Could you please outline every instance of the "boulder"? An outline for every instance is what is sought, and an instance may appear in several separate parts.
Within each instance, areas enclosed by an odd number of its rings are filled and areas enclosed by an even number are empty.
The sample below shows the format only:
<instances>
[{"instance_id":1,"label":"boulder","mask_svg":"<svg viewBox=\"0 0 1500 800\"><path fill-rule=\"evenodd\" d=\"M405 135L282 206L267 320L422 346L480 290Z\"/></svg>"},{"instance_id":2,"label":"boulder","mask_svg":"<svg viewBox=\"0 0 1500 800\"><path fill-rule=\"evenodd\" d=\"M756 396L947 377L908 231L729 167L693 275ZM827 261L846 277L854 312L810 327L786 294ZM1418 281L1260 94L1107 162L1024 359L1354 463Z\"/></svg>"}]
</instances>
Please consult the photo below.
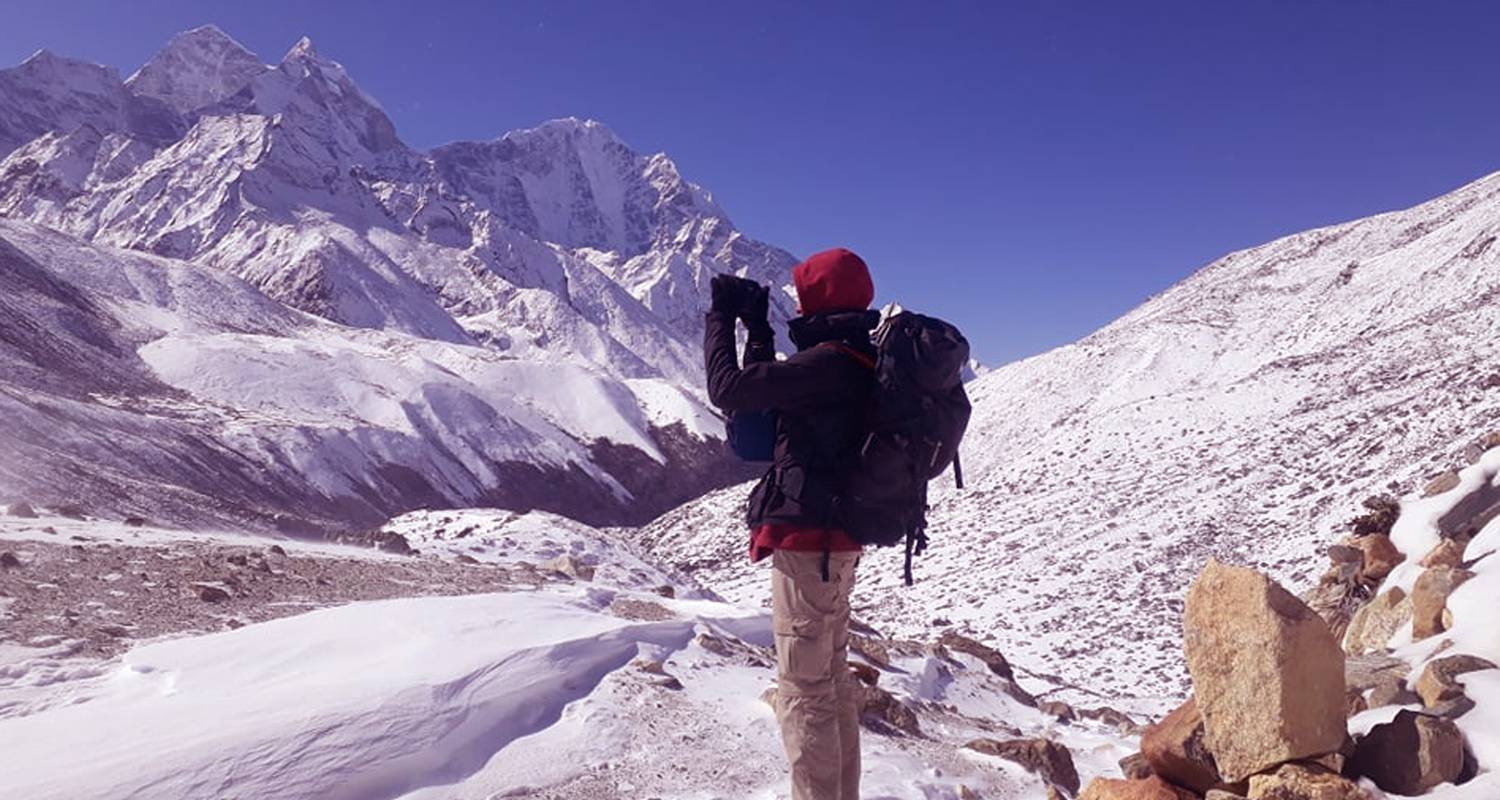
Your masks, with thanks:
<instances>
[{"instance_id":1,"label":"boulder","mask_svg":"<svg viewBox=\"0 0 1500 800\"><path fill-rule=\"evenodd\" d=\"M138 528L147 526L149 522L145 517L139 516L128 516L123 521L123 525L127 527Z\"/></svg>"},{"instance_id":2,"label":"boulder","mask_svg":"<svg viewBox=\"0 0 1500 800\"><path fill-rule=\"evenodd\" d=\"M33 519L37 517L35 510L28 503L22 502L10 504L6 512L11 516L19 518Z\"/></svg>"},{"instance_id":3,"label":"boulder","mask_svg":"<svg viewBox=\"0 0 1500 800\"><path fill-rule=\"evenodd\" d=\"M1414 640L1421 640L1435 635L1444 631L1443 616L1448 596L1459 586L1474 576L1472 572L1457 568L1439 567L1426 570L1418 578L1412 590L1412 634Z\"/></svg>"},{"instance_id":4,"label":"boulder","mask_svg":"<svg viewBox=\"0 0 1500 800\"><path fill-rule=\"evenodd\" d=\"M1201 793L1224 783L1220 775L1213 756L1206 745L1203 719L1194 700L1190 698L1187 702L1156 723L1147 728L1141 739L1141 753L1150 767L1151 772L1177 785Z\"/></svg>"},{"instance_id":5,"label":"boulder","mask_svg":"<svg viewBox=\"0 0 1500 800\"><path fill-rule=\"evenodd\" d=\"M1456 655L1436 659L1428 663L1418 680L1415 688L1423 703L1429 707L1435 707L1445 702L1465 697L1463 685L1457 680L1458 676L1468 673L1498 668L1496 664L1486 659L1470 655Z\"/></svg>"},{"instance_id":6,"label":"boulder","mask_svg":"<svg viewBox=\"0 0 1500 800\"><path fill-rule=\"evenodd\" d=\"M201 601L212 603L218 603L225 602L231 599L230 593L222 587L214 584L206 583L192 583L189 587Z\"/></svg>"},{"instance_id":7,"label":"boulder","mask_svg":"<svg viewBox=\"0 0 1500 800\"><path fill-rule=\"evenodd\" d=\"M586 564L579 559L570 554L564 554L540 563L540 569L562 574L583 581L593 581L595 574L595 568Z\"/></svg>"},{"instance_id":8,"label":"boulder","mask_svg":"<svg viewBox=\"0 0 1500 800\"><path fill-rule=\"evenodd\" d=\"M1428 568L1441 567L1447 567L1454 568L1462 566L1467 544L1455 539L1444 539L1421 560L1421 566Z\"/></svg>"},{"instance_id":9,"label":"boulder","mask_svg":"<svg viewBox=\"0 0 1500 800\"><path fill-rule=\"evenodd\" d=\"M1064 790L1070 795L1078 794L1080 780L1069 750L1064 746L1050 740L1037 738L1000 741L989 739L979 739L971 741L964 746L969 749L1015 762L1043 779L1050 785Z\"/></svg>"},{"instance_id":10,"label":"boulder","mask_svg":"<svg viewBox=\"0 0 1500 800\"><path fill-rule=\"evenodd\" d=\"M1118 765L1122 774L1128 779L1140 779L1149 777L1154 774L1143 753L1137 752L1119 760Z\"/></svg>"},{"instance_id":11,"label":"boulder","mask_svg":"<svg viewBox=\"0 0 1500 800\"><path fill-rule=\"evenodd\" d=\"M1355 613L1349 624L1344 637L1344 648L1347 653L1354 655L1384 650L1395 633L1411 619L1412 607L1410 598L1401 587L1392 587L1371 600Z\"/></svg>"},{"instance_id":12,"label":"boulder","mask_svg":"<svg viewBox=\"0 0 1500 800\"><path fill-rule=\"evenodd\" d=\"M1208 750L1214 754L1220 776L1232 784L1283 762L1337 751L1346 736L1344 654L1326 623L1306 605L1263 574L1250 569L1226 566L1211 559L1188 592L1184 613L1185 650L1198 710L1203 715Z\"/></svg>"},{"instance_id":13,"label":"boulder","mask_svg":"<svg viewBox=\"0 0 1500 800\"><path fill-rule=\"evenodd\" d=\"M1103 706L1095 708L1075 708L1074 712L1079 718L1097 721L1113 727L1126 736L1138 736L1144 733L1145 726L1126 714L1108 706Z\"/></svg>"},{"instance_id":14,"label":"boulder","mask_svg":"<svg viewBox=\"0 0 1500 800\"><path fill-rule=\"evenodd\" d=\"M460 553L454 558L457 563L468 565L480 565L481 562L477 559L467 554Z\"/></svg>"},{"instance_id":15,"label":"boulder","mask_svg":"<svg viewBox=\"0 0 1500 800\"><path fill-rule=\"evenodd\" d=\"M1076 800L1197 800L1197 795L1187 790L1176 787L1155 776L1139 779L1121 779L1096 778L1086 786Z\"/></svg>"},{"instance_id":16,"label":"boulder","mask_svg":"<svg viewBox=\"0 0 1500 800\"><path fill-rule=\"evenodd\" d=\"M1403 682L1397 681L1390 681L1381 684L1370 690L1367 700L1368 707L1375 708L1390 706L1402 706L1420 703L1421 699L1417 694L1406 688Z\"/></svg>"},{"instance_id":17,"label":"boulder","mask_svg":"<svg viewBox=\"0 0 1500 800\"><path fill-rule=\"evenodd\" d=\"M1455 781L1464 769L1465 749L1463 736L1452 721L1403 709L1392 722L1375 726L1357 745L1352 765L1354 773L1369 778L1384 791L1402 795L1419 795L1440 784Z\"/></svg>"},{"instance_id":18,"label":"boulder","mask_svg":"<svg viewBox=\"0 0 1500 800\"><path fill-rule=\"evenodd\" d=\"M1317 765L1290 763L1282 766L1273 773L1251 776L1248 795L1249 800L1371 800L1370 795L1356 784L1337 773Z\"/></svg>"},{"instance_id":19,"label":"boulder","mask_svg":"<svg viewBox=\"0 0 1500 800\"><path fill-rule=\"evenodd\" d=\"M1053 717L1062 722L1073 722L1076 718L1076 713L1074 708L1066 702L1050 700L1046 701L1039 701L1036 710Z\"/></svg>"},{"instance_id":20,"label":"boulder","mask_svg":"<svg viewBox=\"0 0 1500 800\"><path fill-rule=\"evenodd\" d=\"M977 641L950 630L943 633L937 643L949 650L973 656L983 662L995 674L1009 681L1014 681L1013 669L1003 655L998 651Z\"/></svg>"},{"instance_id":21,"label":"boulder","mask_svg":"<svg viewBox=\"0 0 1500 800\"><path fill-rule=\"evenodd\" d=\"M83 521L86 517L86 512L82 506L74 503L66 503L52 508L53 513L57 516L77 521Z\"/></svg>"},{"instance_id":22,"label":"boulder","mask_svg":"<svg viewBox=\"0 0 1500 800\"><path fill-rule=\"evenodd\" d=\"M1228 791L1215 789L1210 791L1204 796L1204 800L1247 800L1243 795Z\"/></svg>"},{"instance_id":23,"label":"boulder","mask_svg":"<svg viewBox=\"0 0 1500 800\"><path fill-rule=\"evenodd\" d=\"M858 681L867 686L873 686L877 685L879 678L879 671L869 665L859 662L852 662L848 662L848 667Z\"/></svg>"},{"instance_id":24,"label":"boulder","mask_svg":"<svg viewBox=\"0 0 1500 800\"><path fill-rule=\"evenodd\" d=\"M19 558L12 551L4 551L0 553L0 569L18 569L23 566Z\"/></svg>"},{"instance_id":25,"label":"boulder","mask_svg":"<svg viewBox=\"0 0 1500 800\"><path fill-rule=\"evenodd\" d=\"M1369 512L1350 521L1354 536L1363 536L1376 533L1388 535L1400 513L1400 503L1393 497L1385 495L1367 497L1362 504Z\"/></svg>"},{"instance_id":26,"label":"boulder","mask_svg":"<svg viewBox=\"0 0 1500 800\"><path fill-rule=\"evenodd\" d=\"M1431 479L1424 487L1422 493L1423 497L1430 497L1447 492L1457 487L1460 483L1460 477L1457 471L1450 470Z\"/></svg>"},{"instance_id":27,"label":"boulder","mask_svg":"<svg viewBox=\"0 0 1500 800\"><path fill-rule=\"evenodd\" d=\"M1005 694L1024 705L1036 708L1037 700L1016 682L1012 667L1000 652L979 642L950 630L944 632L937 643L940 648L972 656L984 663L990 671L1003 680Z\"/></svg>"},{"instance_id":28,"label":"boulder","mask_svg":"<svg viewBox=\"0 0 1500 800\"><path fill-rule=\"evenodd\" d=\"M1405 560L1405 555L1401 553L1387 535L1377 533L1355 539L1352 545L1362 551L1363 557L1360 578L1368 584L1377 584L1387 576L1398 565Z\"/></svg>"},{"instance_id":29,"label":"boulder","mask_svg":"<svg viewBox=\"0 0 1500 800\"><path fill-rule=\"evenodd\" d=\"M1381 653L1347 656L1345 660L1345 682L1348 687L1363 692L1391 682L1403 683L1410 673L1410 664L1403 659Z\"/></svg>"},{"instance_id":30,"label":"boulder","mask_svg":"<svg viewBox=\"0 0 1500 800\"><path fill-rule=\"evenodd\" d=\"M1307 604L1324 619L1337 637L1341 637L1357 610L1368 602L1372 594L1371 584L1362 577L1362 560L1347 562L1335 561L1321 577L1318 583L1304 598Z\"/></svg>"},{"instance_id":31,"label":"boulder","mask_svg":"<svg viewBox=\"0 0 1500 800\"><path fill-rule=\"evenodd\" d=\"M874 731L887 734L896 731L912 736L921 736L920 725L916 714L903 704L892 694L880 688L856 683L860 696L861 720L864 725Z\"/></svg>"}]
</instances>

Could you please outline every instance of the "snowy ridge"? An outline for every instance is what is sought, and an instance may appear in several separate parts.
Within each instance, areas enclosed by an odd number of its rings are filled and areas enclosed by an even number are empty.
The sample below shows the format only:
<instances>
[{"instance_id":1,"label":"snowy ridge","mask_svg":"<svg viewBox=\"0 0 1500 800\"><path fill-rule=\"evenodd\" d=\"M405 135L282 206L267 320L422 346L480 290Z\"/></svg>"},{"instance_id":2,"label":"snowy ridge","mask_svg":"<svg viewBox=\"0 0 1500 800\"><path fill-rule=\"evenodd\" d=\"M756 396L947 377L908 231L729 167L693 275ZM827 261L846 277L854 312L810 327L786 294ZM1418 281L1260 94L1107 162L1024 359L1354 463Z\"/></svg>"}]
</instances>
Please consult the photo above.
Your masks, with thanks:
<instances>
[{"instance_id":1,"label":"snowy ridge","mask_svg":"<svg viewBox=\"0 0 1500 800\"><path fill-rule=\"evenodd\" d=\"M918 586L900 589L899 553L873 553L865 561L854 603L869 619L907 634L951 626L989 640L1020 662L1108 696L1180 697L1187 689L1176 640L1182 592L1207 558L1258 566L1297 591L1318 579L1305 555L1328 543L1366 495L1409 489L1500 415L1496 343L1500 338L1500 175L1493 175L1418 207L1299 234L1229 255L1076 344L994 370L968 385L976 412L962 453L969 489L957 493L946 478L937 485L931 517L932 550L917 562ZM749 600L759 590L757 572L743 561L742 486L673 511L638 534L649 550L732 599Z\"/></svg>"},{"instance_id":2,"label":"snowy ridge","mask_svg":"<svg viewBox=\"0 0 1500 800\"><path fill-rule=\"evenodd\" d=\"M138 515L186 524L211 522L304 531L373 525L412 506L490 505L552 509L599 522L614 521L680 501L713 475L702 446L719 428L699 400L656 378L623 382L576 363L547 364L508 358L491 350L392 332L343 327L278 304L239 279L193 264L95 246L25 223L0 219L0 302L6 381L0 396L8 433L0 447L0 485L10 497L46 504L81 503L95 514ZM662 476L678 472L698 474L667 482Z\"/></svg>"},{"instance_id":3,"label":"snowy ridge","mask_svg":"<svg viewBox=\"0 0 1500 800\"><path fill-rule=\"evenodd\" d=\"M0 76L0 217L35 223L97 245L147 253L240 278L267 300L341 326L332 336L300 316L275 313L249 331L206 310L198 315L205 331L168 337L107 304L117 251L64 244L22 224L6 225L4 235L36 268L91 298L85 313L131 331L127 341L106 337L144 359L129 366L131 390L113 393L110 409L77 407L71 420L162 414L160 402L131 393L168 391L227 420L207 438L224 459L249 461L231 470L237 512L364 521L425 504L498 504L566 510L590 522L640 520L735 473L703 468L720 457L721 425L702 400L700 332L711 276L728 271L784 282L793 257L740 234L705 190L685 180L665 154L639 155L598 121L557 120L484 143L457 143L426 153L406 147L378 103L305 37L270 66L214 26L180 34L124 82L114 70L41 53ZM179 483L130 476L127 455L75 449L88 435L37 426L9 445L43 461L40 470L0 470L33 477L0 482L0 497L63 502L51 478L102 460L112 465L94 487L130 485L90 500L101 511L151 511L157 498L181 521L196 503L142 496ZM28 386L13 386L9 400L37 420L47 416ZM8 342L10 362L40 363L44 354ZM112 262L88 278L68 259ZM170 449L195 452L206 440L197 434ZM397 433L400 441L367 440L369 429ZM187 435L176 420L155 435ZM785 320L792 305L781 297L773 315ZM292 453L266 444L298 439ZM406 422L413 396L425 411ZM135 419L130 426L149 430L160 421Z\"/></svg>"}]
</instances>

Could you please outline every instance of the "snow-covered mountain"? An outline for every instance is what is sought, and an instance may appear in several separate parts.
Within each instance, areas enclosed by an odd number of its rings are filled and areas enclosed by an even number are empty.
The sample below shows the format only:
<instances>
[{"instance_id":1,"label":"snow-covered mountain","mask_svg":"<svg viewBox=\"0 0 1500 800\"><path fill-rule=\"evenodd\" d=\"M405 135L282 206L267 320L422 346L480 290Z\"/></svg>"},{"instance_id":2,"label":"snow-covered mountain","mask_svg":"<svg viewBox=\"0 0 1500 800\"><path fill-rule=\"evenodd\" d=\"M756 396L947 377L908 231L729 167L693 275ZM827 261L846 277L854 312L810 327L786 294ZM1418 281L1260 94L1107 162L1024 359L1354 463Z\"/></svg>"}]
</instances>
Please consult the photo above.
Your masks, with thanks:
<instances>
[{"instance_id":1,"label":"snow-covered mountain","mask_svg":"<svg viewBox=\"0 0 1500 800\"><path fill-rule=\"evenodd\" d=\"M459 142L425 153L404 145L381 106L306 38L271 66L209 25L179 35L126 81L114 70L41 53L0 75L0 211L5 267L29 291L10 298L10 330L56 331L0 343L6 361L36 367L49 347L81 347L76 386L47 385L76 399L102 395L93 369L129 384L110 409L73 407L65 425L28 424L6 444L27 458L3 466L0 494L60 503L73 490L62 474L84 474L99 508L134 513L163 504L185 522L217 478L237 482L231 506L255 516L291 513L360 523L425 503L538 505L597 522L640 519L719 481L726 471L703 469L721 455L721 432L701 398L700 317L712 274L731 271L782 284L794 258L739 233L706 191L684 179L667 156L638 154L600 123L564 118L487 142ZM144 444L79 451L97 414L119 416L104 429L135 426L177 460L148 477L129 473ZM0 377L17 412L6 425L52 413L31 368ZM205 428L162 423L151 401L131 392L175 396ZM81 318L118 352L95 353L57 315ZM186 455L206 447L231 462L208 475ZM159 286L187 281L201 293L192 308ZM425 415L461 444L404 418ZM363 437L399 433L403 446L378 445ZM785 320L792 305L781 296L773 314ZM439 386L460 395L436 398Z\"/></svg>"},{"instance_id":2,"label":"snow-covered mountain","mask_svg":"<svg viewBox=\"0 0 1500 800\"><path fill-rule=\"evenodd\" d=\"M1186 689L1176 639L1182 592L1206 558L1260 565L1290 586L1306 589L1317 579L1304 554L1331 541L1365 496L1411 487L1454 457L1454 444L1494 428L1500 409L1500 243L1500 173L1415 208L1301 233L1225 257L1078 343L992 371L969 385L976 412L963 451L968 490L942 484L934 498L931 551L917 562L918 585L899 589L899 553L868 556L854 604L862 617L907 633L951 625L990 640L1019 662L1055 673L1070 684L1113 695L1179 695ZM760 601L765 573L746 564L738 516L747 489L735 486L673 511L639 533L651 551L730 597Z\"/></svg>"}]
</instances>

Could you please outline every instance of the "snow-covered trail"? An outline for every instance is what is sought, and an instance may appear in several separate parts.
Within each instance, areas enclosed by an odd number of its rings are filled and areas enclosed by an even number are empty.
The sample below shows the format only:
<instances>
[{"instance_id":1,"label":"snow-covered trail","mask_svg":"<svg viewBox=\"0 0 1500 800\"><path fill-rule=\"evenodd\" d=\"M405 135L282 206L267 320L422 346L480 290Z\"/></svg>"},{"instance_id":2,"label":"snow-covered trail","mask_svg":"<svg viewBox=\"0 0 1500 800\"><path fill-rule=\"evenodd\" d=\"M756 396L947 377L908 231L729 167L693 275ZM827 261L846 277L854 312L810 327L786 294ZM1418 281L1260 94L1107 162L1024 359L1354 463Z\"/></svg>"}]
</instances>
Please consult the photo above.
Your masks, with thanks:
<instances>
[{"instance_id":1,"label":"snow-covered trail","mask_svg":"<svg viewBox=\"0 0 1500 800\"><path fill-rule=\"evenodd\" d=\"M580 524L547 515L476 511L419 513L394 523L424 552L414 559L452 563L460 553L483 563L457 569L505 570L564 554L593 569L592 580L552 577L498 592L351 602L215 633L172 635L142 641L113 659L85 658L61 636L0 644L0 797L39 799L318 798L322 800L478 800L499 797L545 797L563 800L654 797L669 800L785 797L785 766L773 713L761 696L774 684L769 617L764 612L711 599L633 556L628 545ZM919 714L922 736L864 734L865 797L956 799L964 786L989 798L1028 798L1045 791L1037 777L1012 763L960 749L978 736L1048 735L1067 743L1085 777L1107 771L1127 752L1120 736L1101 727L1067 726L1000 693L987 666L962 654L893 647L878 684ZM288 545L293 558L317 558L334 545ZM32 532L0 536L29 559ZM147 529L141 539L173 548L172 532ZM364 550L373 564L400 565L402 558ZM90 541L84 549L119 547L110 541ZM90 556L74 565L79 571L103 559ZM57 591L22 582L20 592Z\"/></svg>"}]
</instances>

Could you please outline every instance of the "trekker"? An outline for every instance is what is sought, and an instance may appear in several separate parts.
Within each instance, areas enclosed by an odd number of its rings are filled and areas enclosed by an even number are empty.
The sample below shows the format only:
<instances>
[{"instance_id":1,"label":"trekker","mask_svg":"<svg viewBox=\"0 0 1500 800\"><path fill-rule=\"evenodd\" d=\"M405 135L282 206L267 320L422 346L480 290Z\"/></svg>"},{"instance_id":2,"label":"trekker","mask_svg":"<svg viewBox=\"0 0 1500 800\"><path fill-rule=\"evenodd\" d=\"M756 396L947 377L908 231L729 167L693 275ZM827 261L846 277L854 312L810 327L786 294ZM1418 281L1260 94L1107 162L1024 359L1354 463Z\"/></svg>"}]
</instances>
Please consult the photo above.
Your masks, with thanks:
<instances>
[{"instance_id":1,"label":"trekker","mask_svg":"<svg viewBox=\"0 0 1500 800\"><path fill-rule=\"evenodd\" d=\"M873 389L876 352L870 336L881 316L869 308L875 292L866 263L850 250L834 249L812 256L792 271L801 315L789 323L789 335L798 352L783 361L776 360L767 287L732 275L713 278L711 309L706 316L705 353L710 401L727 412L776 411L773 464L749 497L750 560L772 559L773 622L778 666L777 715L790 768L793 800L857 800L860 775L859 711L854 680L847 665L851 591L862 546L846 532L830 526L839 502L835 490L838 470L855 456L866 434L866 408ZM745 324L748 335L743 368L736 359L736 318Z\"/></svg>"}]
</instances>

